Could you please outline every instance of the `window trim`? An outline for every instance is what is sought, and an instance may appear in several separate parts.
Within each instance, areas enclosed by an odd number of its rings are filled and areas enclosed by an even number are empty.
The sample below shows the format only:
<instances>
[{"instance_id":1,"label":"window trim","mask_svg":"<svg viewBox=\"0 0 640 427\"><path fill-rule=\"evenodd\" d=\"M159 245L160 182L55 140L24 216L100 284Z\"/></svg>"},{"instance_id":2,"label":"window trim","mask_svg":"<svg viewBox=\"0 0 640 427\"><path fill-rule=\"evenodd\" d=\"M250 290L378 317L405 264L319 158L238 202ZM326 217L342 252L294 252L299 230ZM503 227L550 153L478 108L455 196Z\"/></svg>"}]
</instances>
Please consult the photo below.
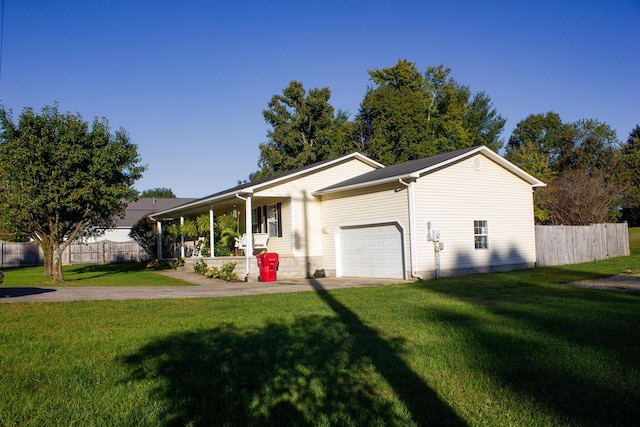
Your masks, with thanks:
<instances>
[{"instance_id":1,"label":"window trim","mask_svg":"<svg viewBox=\"0 0 640 427\"><path fill-rule=\"evenodd\" d=\"M474 220L473 224L474 230L474 250L489 250L489 241L488 220Z\"/></svg>"},{"instance_id":2,"label":"window trim","mask_svg":"<svg viewBox=\"0 0 640 427\"><path fill-rule=\"evenodd\" d=\"M272 237L283 237L282 228L282 216L281 212L282 210L280 201L279 203L258 206L252 209L252 233L268 233ZM275 222L276 230L274 230L272 235L269 225L274 223ZM270 207L273 216L269 216ZM274 216L276 221L273 221Z\"/></svg>"}]
</instances>

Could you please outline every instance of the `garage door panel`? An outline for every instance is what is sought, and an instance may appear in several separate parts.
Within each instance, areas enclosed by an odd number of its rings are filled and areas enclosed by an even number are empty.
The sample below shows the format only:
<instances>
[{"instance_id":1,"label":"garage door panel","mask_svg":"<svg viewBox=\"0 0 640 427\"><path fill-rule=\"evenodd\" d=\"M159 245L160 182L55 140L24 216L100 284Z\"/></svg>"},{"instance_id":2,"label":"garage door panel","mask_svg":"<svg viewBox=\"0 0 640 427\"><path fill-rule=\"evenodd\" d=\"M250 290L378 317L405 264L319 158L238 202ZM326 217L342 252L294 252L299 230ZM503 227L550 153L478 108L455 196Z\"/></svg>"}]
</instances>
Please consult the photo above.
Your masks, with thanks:
<instances>
[{"instance_id":1,"label":"garage door panel","mask_svg":"<svg viewBox=\"0 0 640 427\"><path fill-rule=\"evenodd\" d=\"M341 276L400 278L404 277L403 259L402 254L403 248L401 231L396 224L386 224L340 229L340 244Z\"/></svg>"}]
</instances>

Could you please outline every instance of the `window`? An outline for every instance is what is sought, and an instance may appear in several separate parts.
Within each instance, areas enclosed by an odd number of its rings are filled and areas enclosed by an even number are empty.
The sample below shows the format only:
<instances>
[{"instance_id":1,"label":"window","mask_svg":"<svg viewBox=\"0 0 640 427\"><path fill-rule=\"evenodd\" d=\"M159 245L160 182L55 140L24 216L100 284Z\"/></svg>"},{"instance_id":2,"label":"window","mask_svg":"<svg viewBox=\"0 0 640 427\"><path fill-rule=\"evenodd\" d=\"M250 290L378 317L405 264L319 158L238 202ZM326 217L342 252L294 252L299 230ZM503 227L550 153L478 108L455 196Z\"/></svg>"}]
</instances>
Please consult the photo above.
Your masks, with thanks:
<instances>
[{"instance_id":1,"label":"window","mask_svg":"<svg viewBox=\"0 0 640 427\"><path fill-rule=\"evenodd\" d=\"M475 249L488 249L488 221L484 220L474 220L474 239Z\"/></svg>"},{"instance_id":2,"label":"window","mask_svg":"<svg viewBox=\"0 0 640 427\"><path fill-rule=\"evenodd\" d=\"M270 237L282 237L281 203L276 203L278 204L257 207L252 210L252 231L255 233L268 233Z\"/></svg>"}]
</instances>

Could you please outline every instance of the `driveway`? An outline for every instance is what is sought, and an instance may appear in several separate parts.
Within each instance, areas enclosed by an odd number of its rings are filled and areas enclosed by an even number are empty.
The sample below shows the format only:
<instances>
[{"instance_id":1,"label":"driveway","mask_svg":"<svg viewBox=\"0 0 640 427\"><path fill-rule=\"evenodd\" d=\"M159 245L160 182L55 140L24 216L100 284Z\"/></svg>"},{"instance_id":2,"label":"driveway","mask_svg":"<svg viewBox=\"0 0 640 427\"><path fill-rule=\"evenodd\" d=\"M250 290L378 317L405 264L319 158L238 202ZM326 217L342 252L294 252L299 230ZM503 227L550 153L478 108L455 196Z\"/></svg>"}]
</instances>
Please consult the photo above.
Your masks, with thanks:
<instances>
[{"instance_id":1,"label":"driveway","mask_svg":"<svg viewBox=\"0 0 640 427\"><path fill-rule=\"evenodd\" d=\"M411 282L395 279L339 278L304 279L280 280L273 282L227 282L207 278L196 273L180 271L166 271L161 274L191 283L196 286L131 286L109 287L55 287L29 288L0 287L0 303L19 302L42 302L88 300L114 300L192 298L237 296L293 292L314 291L355 287L376 286Z\"/></svg>"}]
</instances>

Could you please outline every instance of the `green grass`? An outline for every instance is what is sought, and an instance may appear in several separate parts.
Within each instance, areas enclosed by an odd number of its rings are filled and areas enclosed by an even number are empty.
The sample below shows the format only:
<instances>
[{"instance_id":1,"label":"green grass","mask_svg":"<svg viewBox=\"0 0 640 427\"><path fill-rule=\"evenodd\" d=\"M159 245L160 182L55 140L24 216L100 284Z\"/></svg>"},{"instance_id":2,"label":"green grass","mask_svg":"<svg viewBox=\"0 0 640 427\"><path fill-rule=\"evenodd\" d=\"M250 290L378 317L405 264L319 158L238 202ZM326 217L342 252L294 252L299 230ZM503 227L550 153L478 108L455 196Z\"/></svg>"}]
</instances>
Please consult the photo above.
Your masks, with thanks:
<instances>
[{"instance_id":1,"label":"green grass","mask_svg":"<svg viewBox=\"0 0 640 427\"><path fill-rule=\"evenodd\" d=\"M0 425L56 426L153 425L311 425L362 426L458 425L559 426L637 425L640 415L640 294L564 287L558 283L640 269L640 252L630 256L588 264L451 278L406 285L323 291L318 279L319 292L205 299L0 304Z\"/></svg>"},{"instance_id":2,"label":"green grass","mask_svg":"<svg viewBox=\"0 0 640 427\"><path fill-rule=\"evenodd\" d=\"M92 265L80 265L64 266L63 270L65 281L61 286L186 286L190 285L189 283L162 275L158 271L146 269L146 263L126 263L122 264ZM43 275L44 267L4 268L5 280L1 286L10 287L32 287L51 286L51 279Z\"/></svg>"}]
</instances>

